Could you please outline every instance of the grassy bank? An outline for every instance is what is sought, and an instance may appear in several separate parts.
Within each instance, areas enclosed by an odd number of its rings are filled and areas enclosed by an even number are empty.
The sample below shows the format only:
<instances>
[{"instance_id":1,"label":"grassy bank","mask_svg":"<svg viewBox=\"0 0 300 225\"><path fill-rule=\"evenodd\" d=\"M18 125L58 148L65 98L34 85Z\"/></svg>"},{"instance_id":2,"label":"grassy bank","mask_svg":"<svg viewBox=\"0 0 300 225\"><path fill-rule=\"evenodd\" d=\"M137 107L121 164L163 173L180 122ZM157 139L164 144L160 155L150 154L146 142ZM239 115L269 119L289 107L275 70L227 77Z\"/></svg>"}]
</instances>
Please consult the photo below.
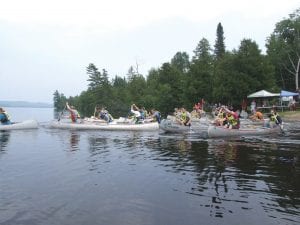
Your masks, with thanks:
<instances>
[{"instance_id":1,"label":"grassy bank","mask_svg":"<svg viewBox=\"0 0 300 225\"><path fill-rule=\"evenodd\" d=\"M278 111L279 115L281 116L283 120L288 121L299 121L300 123L300 112L299 110L297 111L286 111L282 112Z\"/></svg>"}]
</instances>

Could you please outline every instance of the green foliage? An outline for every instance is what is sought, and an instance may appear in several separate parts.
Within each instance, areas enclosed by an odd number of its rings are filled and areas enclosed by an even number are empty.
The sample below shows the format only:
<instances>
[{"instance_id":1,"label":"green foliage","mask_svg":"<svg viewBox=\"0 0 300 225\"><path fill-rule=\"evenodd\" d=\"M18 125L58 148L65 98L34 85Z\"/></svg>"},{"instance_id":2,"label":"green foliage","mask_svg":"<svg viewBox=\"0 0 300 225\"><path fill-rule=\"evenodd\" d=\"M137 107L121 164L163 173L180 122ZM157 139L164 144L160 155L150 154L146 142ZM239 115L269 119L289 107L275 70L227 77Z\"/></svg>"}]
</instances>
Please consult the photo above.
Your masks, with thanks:
<instances>
[{"instance_id":1,"label":"green foliage","mask_svg":"<svg viewBox=\"0 0 300 225\"><path fill-rule=\"evenodd\" d=\"M104 68L102 72L102 74L94 64L90 63L88 67L86 69L88 76L89 76L87 80L87 81L91 82L89 84L89 88L93 89L98 87L100 86L107 85L109 84L107 71Z\"/></svg>"},{"instance_id":2,"label":"green foliage","mask_svg":"<svg viewBox=\"0 0 300 225\"><path fill-rule=\"evenodd\" d=\"M215 72L213 89L214 91L214 99L224 104L231 104L236 106L240 104L241 99L245 98L249 93L263 89L272 90L276 88L275 84L273 67L269 63L261 53L256 43L248 39L242 40L238 51L231 53L227 53L218 63Z\"/></svg>"},{"instance_id":3,"label":"green foliage","mask_svg":"<svg viewBox=\"0 0 300 225\"><path fill-rule=\"evenodd\" d=\"M297 90L299 87L299 80L300 52L300 9L298 9L286 19L284 19L276 24L274 31L268 39L266 44L268 56L269 59L275 67L275 73L276 81L277 85L289 90Z\"/></svg>"},{"instance_id":4,"label":"green foliage","mask_svg":"<svg viewBox=\"0 0 300 225\"><path fill-rule=\"evenodd\" d=\"M177 52L173 58L171 60L171 65L175 67L177 69L182 73L184 73L188 72L190 65L189 59L189 55L185 52Z\"/></svg>"},{"instance_id":5,"label":"green foliage","mask_svg":"<svg viewBox=\"0 0 300 225\"><path fill-rule=\"evenodd\" d=\"M59 90L56 90L53 95L54 108L58 111L62 111L64 109L67 99L64 95L65 94L61 94L57 91Z\"/></svg>"}]
</instances>

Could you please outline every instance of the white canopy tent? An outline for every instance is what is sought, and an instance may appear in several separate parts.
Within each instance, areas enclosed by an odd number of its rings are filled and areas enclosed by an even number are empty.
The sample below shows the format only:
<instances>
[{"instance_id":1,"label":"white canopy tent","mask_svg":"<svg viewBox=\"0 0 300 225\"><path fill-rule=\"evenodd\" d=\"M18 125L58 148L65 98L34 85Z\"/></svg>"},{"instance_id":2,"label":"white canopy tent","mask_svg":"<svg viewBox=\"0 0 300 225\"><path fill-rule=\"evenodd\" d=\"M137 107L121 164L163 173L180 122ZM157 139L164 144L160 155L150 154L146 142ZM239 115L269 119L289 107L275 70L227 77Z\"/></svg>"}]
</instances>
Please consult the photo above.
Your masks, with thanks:
<instances>
[{"instance_id":1,"label":"white canopy tent","mask_svg":"<svg viewBox=\"0 0 300 225\"><path fill-rule=\"evenodd\" d=\"M276 93L272 93L265 90L262 90L251 94L246 97L249 98L261 98L274 97L278 97L280 96L279 92L278 94Z\"/></svg>"},{"instance_id":2,"label":"white canopy tent","mask_svg":"<svg viewBox=\"0 0 300 225\"><path fill-rule=\"evenodd\" d=\"M247 98L251 98L253 99L251 103L251 111L255 110L256 109L264 110L268 110L275 106L273 105L278 105L280 104L279 101L280 94L278 93L272 93L265 90L262 90L251 94L247 96Z\"/></svg>"}]
</instances>

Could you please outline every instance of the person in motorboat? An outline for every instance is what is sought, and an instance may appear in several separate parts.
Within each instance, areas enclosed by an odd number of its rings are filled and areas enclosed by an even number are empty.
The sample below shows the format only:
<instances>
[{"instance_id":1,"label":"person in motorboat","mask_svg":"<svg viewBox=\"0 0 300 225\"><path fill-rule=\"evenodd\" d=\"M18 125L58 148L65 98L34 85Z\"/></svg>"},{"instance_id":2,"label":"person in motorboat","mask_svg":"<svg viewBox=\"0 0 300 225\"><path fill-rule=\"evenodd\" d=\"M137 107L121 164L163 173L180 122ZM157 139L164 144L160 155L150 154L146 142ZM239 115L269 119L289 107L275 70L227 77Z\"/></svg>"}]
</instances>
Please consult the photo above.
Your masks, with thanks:
<instances>
[{"instance_id":1,"label":"person in motorboat","mask_svg":"<svg viewBox=\"0 0 300 225\"><path fill-rule=\"evenodd\" d=\"M2 108L0 106L0 117L1 125L7 125L11 124L10 117L6 111Z\"/></svg>"},{"instance_id":2,"label":"person in motorboat","mask_svg":"<svg viewBox=\"0 0 300 225\"><path fill-rule=\"evenodd\" d=\"M74 106L70 106L67 101L66 106L66 107L70 113L70 117L72 122L75 122L73 123L77 122L77 119L80 118L80 114L78 112L75 108Z\"/></svg>"},{"instance_id":3,"label":"person in motorboat","mask_svg":"<svg viewBox=\"0 0 300 225\"><path fill-rule=\"evenodd\" d=\"M233 129L239 129L240 125L239 117L237 113L226 108L224 108L224 109L226 113L226 118L227 122L224 127L226 128Z\"/></svg>"}]
</instances>

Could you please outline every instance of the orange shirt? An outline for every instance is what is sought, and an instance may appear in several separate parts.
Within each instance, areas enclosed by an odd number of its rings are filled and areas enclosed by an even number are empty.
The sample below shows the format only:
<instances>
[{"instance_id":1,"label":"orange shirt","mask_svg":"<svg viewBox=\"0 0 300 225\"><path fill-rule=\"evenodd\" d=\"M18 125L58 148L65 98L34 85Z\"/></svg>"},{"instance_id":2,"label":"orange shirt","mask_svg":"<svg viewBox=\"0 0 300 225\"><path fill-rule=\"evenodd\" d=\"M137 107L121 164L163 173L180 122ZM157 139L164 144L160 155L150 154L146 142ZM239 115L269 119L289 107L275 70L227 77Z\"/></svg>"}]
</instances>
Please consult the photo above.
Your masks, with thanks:
<instances>
[{"instance_id":1,"label":"orange shirt","mask_svg":"<svg viewBox=\"0 0 300 225\"><path fill-rule=\"evenodd\" d=\"M261 120L263 119L263 114L261 112L257 111L255 114L256 117Z\"/></svg>"}]
</instances>

